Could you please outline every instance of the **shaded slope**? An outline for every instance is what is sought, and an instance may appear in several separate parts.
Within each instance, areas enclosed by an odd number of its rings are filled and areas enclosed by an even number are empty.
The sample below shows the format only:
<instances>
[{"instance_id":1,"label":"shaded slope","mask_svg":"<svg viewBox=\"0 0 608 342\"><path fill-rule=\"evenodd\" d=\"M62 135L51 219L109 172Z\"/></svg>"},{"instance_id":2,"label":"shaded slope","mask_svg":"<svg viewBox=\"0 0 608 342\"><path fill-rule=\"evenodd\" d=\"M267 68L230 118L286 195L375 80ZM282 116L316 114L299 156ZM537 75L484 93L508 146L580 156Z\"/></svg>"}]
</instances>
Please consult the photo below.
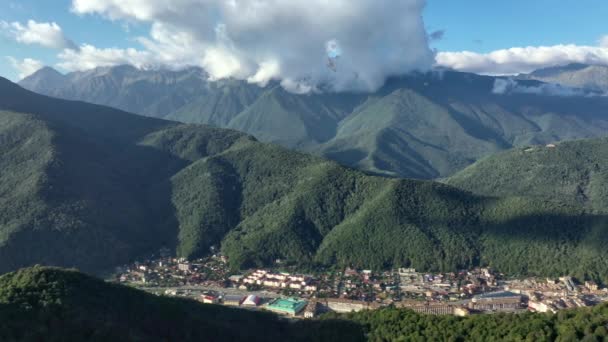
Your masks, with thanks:
<instances>
[{"instance_id":1,"label":"shaded slope","mask_svg":"<svg viewBox=\"0 0 608 342\"><path fill-rule=\"evenodd\" d=\"M30 93L3 79L0 109L30 113L2 112L2 164L4 168L0 182L3 204L1 225L2 239L0 270L4 271L35 263L75 266L88 271L107 268L163 246L174 247L176 242L177 226L171 202L170 176L188 164L188 157L200 158L210 150L228 145L244 135L233 132L204 128L199 128L194 147L172 141L167 151L146 145L145 137L159 130L171 129L177 125L170 122L140 117L104 107L52 99Z\"/></svg>"}]
</instances>

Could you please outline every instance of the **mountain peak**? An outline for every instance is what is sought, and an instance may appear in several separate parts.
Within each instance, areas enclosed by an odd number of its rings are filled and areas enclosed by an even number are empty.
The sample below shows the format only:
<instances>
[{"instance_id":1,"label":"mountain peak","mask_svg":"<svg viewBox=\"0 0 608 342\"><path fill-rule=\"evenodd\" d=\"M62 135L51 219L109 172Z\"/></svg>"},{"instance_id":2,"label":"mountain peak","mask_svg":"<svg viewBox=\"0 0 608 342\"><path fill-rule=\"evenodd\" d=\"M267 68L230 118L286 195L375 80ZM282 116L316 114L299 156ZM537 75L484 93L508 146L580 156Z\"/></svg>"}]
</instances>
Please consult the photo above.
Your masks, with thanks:
<instances>
[{"instance_id":1,"label":"mountain peak","mask_svg":"<svg viewBox=\"0 0 608 342\"><path fill-rule=\"evenodd\" d=\"M18 82L19 85L25 88L30 90L35 89L41 92L47 91L55 87L60 83L65 82L65 76L55 69L49 66L45 66L37 71Z\"/></svg>"},{"instance_id":2,"label":"mountain peak","mask_svg":"<svg viewBox=\"0 0 608 342\"><path fill-rule=\"evenodd\" d=\"M63 77L65 76L55 69L49 66L44 66L44 67L38 70L32 74L24 78L21 82L25 81L29 79L35 79L45 77Z\"/></svg>"}]
</instances>

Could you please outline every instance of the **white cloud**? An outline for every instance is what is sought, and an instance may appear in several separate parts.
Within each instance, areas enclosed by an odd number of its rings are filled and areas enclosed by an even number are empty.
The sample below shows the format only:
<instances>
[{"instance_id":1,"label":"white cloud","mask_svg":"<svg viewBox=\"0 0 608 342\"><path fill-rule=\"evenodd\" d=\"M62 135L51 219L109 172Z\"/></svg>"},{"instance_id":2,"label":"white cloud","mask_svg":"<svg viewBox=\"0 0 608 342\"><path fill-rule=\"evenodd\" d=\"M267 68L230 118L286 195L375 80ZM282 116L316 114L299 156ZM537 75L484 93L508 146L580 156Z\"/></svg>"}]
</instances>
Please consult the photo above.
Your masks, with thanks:
<instances>
[{"instance_id":1,"label":"white cloud","mask_svg":"<svg viewBox=\"0 0 608 342\"><path fill-rule=\"evenodd\" d=\"M495 79L492 91L495 94L510 94L514 93L553 96L594 96L599 95L588 92L581 89L566 87L558 84L544 83L540 83L537 85L526 85L510 78L499 78Z\"/></svg>"},{"instance_id":2,"label":"white cloud","mask_svg":"<svg viewBox=\"0 0 608 342\"><path fill-rule=\"evenodd\" d=\"M572 63L578 63L608 65L608 46L554 45L556 46L546 46L503 49L484 54L467 51L457 52L441 52L436 55L436 65L462 71L491 75L512 75L522 73L528 73L537 69L564 65Z\"/></svg>"},{"instance_id":3,"label":"white cloud","mask_svg":"<svg viewBox=\"0 0 608 342\"><path fill-rule=\"evenodd\" d=\"M44 66L42 62L38 60L27 58L20 60L10 56L6 56L6 58L11 65L18 73L18 79L22 79L32 74Z\"/></svg>"},{"instance_id":4,"label":"white cloud","mask_svg":"<svg viewBox=\"0 0 608 342\"><path fill-rule=\"evenodd\" d=\"M270 61L261 63L256 73L252 76L246 80L250 83L258 84L263 87L266 86L269 81L276 78L280 75L280 67L277 61Z\"/></svg>"},{"instance_id":5,"label":"white cloud","mask_svg":"<svg viewBox=\"0 0 608 342\"><path fill-rule=\"evenodd\" d=\"M298 89L306 89L319 84L338 90L351 89L372 90L382 85L387 76L403 74L415 69L428 69L433 63L433 53L428 46L428 37L421 17L426 0L332 0L118 0L72 0L72 11L79 14L100 14L112 20L139 21L153 24L150 36L138 38L156 63L176 68L187 65L197 65L205 68L212 78L234 77L264 84L270 79L288 80L284 84L303 83ZM327 67L326 43L333 40L339 41L342 54L337 62L336 73Z\"/></svg>"},{"instance_id":6,"label":"white cloud","mask_svg":"<svg viewBox=\"0 0 608 342\"><path fill-rule=\"evenodd\" d=\"M598 44L599 46L604 48L608 48L608 35L604 35L598 40Z\"/></svg>"},{"instance_id":7,"label":"white cloud","mask_svg":"<svg viewBox=\"0 0 608 342\"><path fill-rule=\"evenodd\" d=\"M9 36L17 41L17 42L30 45L35 44L50 48L59 49L77 49L77 46L65 36L60 26L56 22L46 23L39 23L33 20L29 20L24 24L17 22L7 23L9 22L0 22L0 26Z\"/></svg>"},{"instance_id":8,"label":"white cloud","mask_svg":"<svg viewBox=\"0 0 608 342\"><path fill-rule=\"evenodd\" d=\"M145 68L154 63L154 58L150 52L133 49L131 48L127 49L109 48L102 49L86 44L82 44L78 50L66 49L61 52L58 57L61 61L56 66L68 71L79 71L91 69L96 67L120 65L123 64L130 64L138 68Z\"/></svg>"}]
</instances>

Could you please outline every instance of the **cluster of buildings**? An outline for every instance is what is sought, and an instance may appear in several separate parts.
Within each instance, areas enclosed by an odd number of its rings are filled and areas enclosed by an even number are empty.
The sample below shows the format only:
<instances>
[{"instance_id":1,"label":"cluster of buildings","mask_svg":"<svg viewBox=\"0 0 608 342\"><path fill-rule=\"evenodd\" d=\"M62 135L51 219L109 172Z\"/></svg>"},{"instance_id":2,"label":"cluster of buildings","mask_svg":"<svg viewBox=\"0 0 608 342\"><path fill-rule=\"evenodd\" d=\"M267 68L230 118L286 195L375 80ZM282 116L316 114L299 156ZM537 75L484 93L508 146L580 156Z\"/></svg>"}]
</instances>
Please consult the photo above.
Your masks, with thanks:
<instances>
[{"instance_id":1,"label":"cluster of buildings","mask_svg":"<svg viewBox=\"0 0 608 342\"><path fill-rule=\"evenodd\" d=\"M311 293L316 292L318 288L313 277L302 275L293 275L285 272L279 273L275 273L259 269L241 279L240 278L241 286L247 287L247 285L257 285L268 288L275 289L288 289L301 291Z\"/></svg>"},{"instance_id":2,"label":"cluster of buildings","mask_svg":"<svg viewBox=\"0 0 608 342\"><path fill-rule=\"evenodd\" d=\"M555 312L565 309L581 307L592 306L604 301L608 300L608 288L601 289L596 282L588 281L582 284L576 284L574 280L570 277L561 277L558 279L536 279L532 278L528 279L508 281L505 286L511 291L523 295L527 300L527 306L530 311L539 312Z\"/></svg>"},{"instance_id":3,"label":"cluster of buildings","mask_svg":"<svg viewBox=\"0 0 608 342\"><path fill-rule=\"evenodd\" d=\"M214 255L210 257L191 261L180 258L165 257L153 258L121 267L117 271L117 278L118 282L150 287L202 286L212 286L225 287L229 285L229 271L227 265L227 260L224 256L218 255Z\"/></svg>"},{"instance_id":4,"label":"cluster of buildings","mask_svg":"<svg viewBox=\"0 0 608 342\"><path fill-rule=\"evenodd\" d=\"M118 281L154 289L166 288L165 294L191 297L205 303L218 304L254 309L263 309L286 315L310 318L327 311L344 312L371 310L390 305L426 314L463 316L483 312L511 312L525 310L540 312L556 312L562 309L594 305L608 299L608 290L599 288L596 283L589 281L577 285L572 278L507 280L487 267L448 273L422 273L410 268L401 268L379 272L349 268L343 270L318 272L314 276L260 269L252 270L242 275L230 275L226 258L218 254L208 258L191 261L163 256L123 267L118 274Z\"/></svg>"}]
</instances>

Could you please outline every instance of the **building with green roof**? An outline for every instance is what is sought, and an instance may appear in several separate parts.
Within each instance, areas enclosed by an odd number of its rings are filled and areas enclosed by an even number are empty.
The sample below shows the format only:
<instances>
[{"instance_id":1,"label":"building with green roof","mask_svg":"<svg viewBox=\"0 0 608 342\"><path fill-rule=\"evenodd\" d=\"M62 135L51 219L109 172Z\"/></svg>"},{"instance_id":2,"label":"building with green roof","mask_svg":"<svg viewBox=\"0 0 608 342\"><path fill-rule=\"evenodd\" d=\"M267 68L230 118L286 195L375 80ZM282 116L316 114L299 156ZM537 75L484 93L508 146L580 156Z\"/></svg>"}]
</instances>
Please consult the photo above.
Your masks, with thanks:
<instances>
[{"instance_id":1,"label":"building with green roof","mask_svg":"<svg viewBox=\"0 0 608 342\"><path fill-rule=\"evenodd\" d=\"M266 305L266 309L277 313L291 316L295 316L303 310L307 306L307 301L301 300L294 298L279 298L272 301Z\"/></svg>"}]
</instances>

